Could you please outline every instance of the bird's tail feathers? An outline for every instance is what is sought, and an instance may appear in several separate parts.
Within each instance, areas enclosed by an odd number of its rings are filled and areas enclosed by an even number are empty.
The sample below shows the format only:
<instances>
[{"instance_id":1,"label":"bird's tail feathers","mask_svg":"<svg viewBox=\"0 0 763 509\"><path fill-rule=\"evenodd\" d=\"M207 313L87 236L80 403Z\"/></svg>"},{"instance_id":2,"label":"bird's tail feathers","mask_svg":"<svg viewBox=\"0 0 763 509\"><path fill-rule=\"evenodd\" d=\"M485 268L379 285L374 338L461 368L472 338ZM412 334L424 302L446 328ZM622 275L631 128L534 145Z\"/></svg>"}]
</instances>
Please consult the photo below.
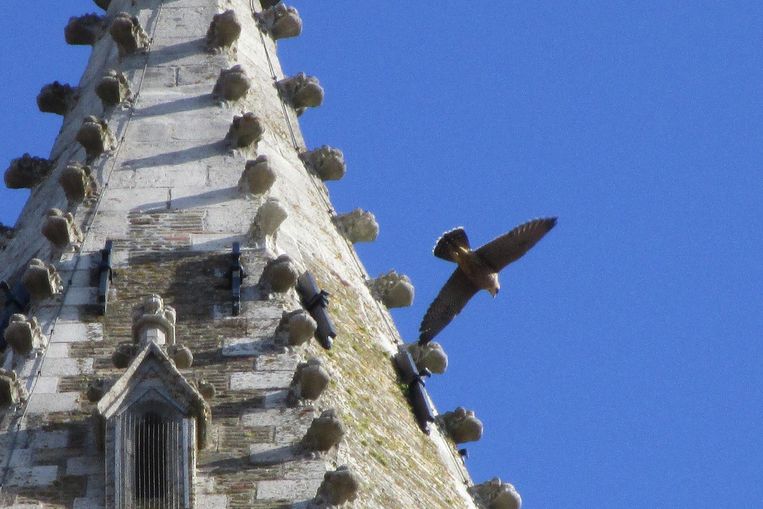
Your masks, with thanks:
<instances>
[{"instance_id":1,"label":"bird's tail feathers","mask_svg":"<svg viewBox=\"0 0 763 509\"><path fill-rule=\"evenodd\" d=\"M462 249L470 249L470 243L463 227L459 227L445 233L438 239L433 252L436 257L450 261L457 261L457 253Z\"/></svg>"}]
</instances>

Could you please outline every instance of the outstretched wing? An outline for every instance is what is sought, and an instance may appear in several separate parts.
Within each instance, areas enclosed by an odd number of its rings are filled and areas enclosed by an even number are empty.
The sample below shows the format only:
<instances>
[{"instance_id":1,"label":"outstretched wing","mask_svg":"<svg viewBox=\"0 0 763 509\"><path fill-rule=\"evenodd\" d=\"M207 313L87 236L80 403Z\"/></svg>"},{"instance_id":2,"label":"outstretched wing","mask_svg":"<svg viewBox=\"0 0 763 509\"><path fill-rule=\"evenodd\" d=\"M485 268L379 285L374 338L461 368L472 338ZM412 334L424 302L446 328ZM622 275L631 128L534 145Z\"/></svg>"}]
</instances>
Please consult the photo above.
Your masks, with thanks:
<instances>
[{"instance_id":1,"label":"outstretched wing","mask_svg":"<svg viewBox=\"0 0 763 509\"><path fill-rule=\"evenodd\" d=\"M452 274L428 309L420 326L419 344L425 344L432 340L464 307L471 297L478 291L478 287L472 283L463 271L459 268Z\"/></svg>"},{"instance_id":2,"label":"outstretched wing","mask_svg":"<svg viewBox=\"0 0 763 509\"><path fill-rule=\"evenodd\" d=\"M532 247L549 231L556 225L557 217L532 220L519 226L477 249L476 253L494 269L498 271L522 256Z\"/></svg>"}]
</instances>

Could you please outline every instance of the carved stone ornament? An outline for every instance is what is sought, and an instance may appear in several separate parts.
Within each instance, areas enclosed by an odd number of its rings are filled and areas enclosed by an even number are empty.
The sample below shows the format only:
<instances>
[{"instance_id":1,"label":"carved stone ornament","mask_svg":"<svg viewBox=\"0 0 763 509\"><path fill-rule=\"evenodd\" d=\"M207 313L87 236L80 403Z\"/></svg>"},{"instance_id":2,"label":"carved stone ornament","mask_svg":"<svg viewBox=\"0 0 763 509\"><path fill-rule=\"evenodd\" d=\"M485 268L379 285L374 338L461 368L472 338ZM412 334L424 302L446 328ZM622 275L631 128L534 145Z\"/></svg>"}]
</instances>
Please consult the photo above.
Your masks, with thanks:
<instances>
[{"instance_id":1,"label":"carved stone ornament","mask_svg":"<svg viewBox=\"0 0 763 509\"><path fill-rule=\"evenodd\" d=\"M133 311L133 325L132 329L133 341L137 344L143 346L153 341L159 345L175 345L175 335L176 313L174 308L168 305L165 305L163 299L159 295L153 294L144 298L142 305L137 306Z\"/></svg>"},{"instance_id":2,"label":"carved stone ornament","mask_svg":"<svg viewBox=\"0 0 763 509\"><path fill-rule=\"evenodd\" d=\"M91 173L90 167L82 164L77 161L70 161L62 172L59 178L59 182L62 187L70 205L79 203L93 196L96 190L96 185Z\"/></svg>"},{"instance_id":3,"label":"carved stone ornament","mask_svg":"<svg viewBox=\"0 0 763 509\"><path fill-rule=\"evenodd\" d=\"M239 189L243 192L255 195L262 194L270 190L276 179L276 173L269 161L268 156L264 155L260 155L254 160L247 161L246 165L238 184Z\"/></svg>"},{"instance_id":4,"label":"carved stone ornament","mask_svg":"<svg viewBox=\"0 0 763 509\"><path fill-rule=\"evenodd\" d=\"M58 208L52 208L47 212L45 220L42 227L41 232L55 247L62 249L72 244L77 244L83 241L83 235L79 228L74 221L73 215L69 212L65 213Z\"/></svg>"},{"instance_id":5,"label":"carved stone ornament","mask_svg":"<svg viewBox=\"0 0 763 509\"><path fill-rule=\"evenodd\" d=\"M123 73L112 69L107 72L98 83L95 89L96 93L101 100L104 108L115 106L122 103L130 98L131 94L129 87L129 82Z\"/></svg>"},{"instance_id":6,"label":"carved stone ornament","mask_svg":"<svg viewBox=\"0 0 763 509\"><path fill-rule=\"evenodd\" d=\"M368 285L374 298L380 301L389 308L407 307L412 304L414 297L414 288L410 280L407 276L400 274L391 269L389 272L375 279L368 281Z\"/></svg>"},{"instance_id":7,"label":"carved stone ornament","mask_svg":"<svg viewBox=\"0 0 763 509\"><path fill-rule=\"evenodd\" d=\"M511 484L502 482L497 476L489 481L467 488L478 507L486 509L521 509L521 498L515 487Z\"/></svg>"},{"instance_id":8,"label":"carved stone ornament","mask_svg":"<svg viewBox=\"0 0 763 509\"><path fill-rule=\"evenodd\" d=\"M17 353L25 356L41 346L43 339L43 334L38 320L34 317L28 319L24 314L14 314L11 317L8 325L4 333L4 337L7 344Z\"/></svg>"},{"instance_id":9,"label":"carved stone ornament","mask_svg":"<svg viewBox=\"0 0 763 509\"><path fill-rule=\"evenodd\" d=\"M299 36L302 30L302 21L297 10L282 3L279 3L262 11L257 16L263 27L271 36L275 40Z\"/></svg>"},{"instance_id":10,"label":"carved stone ornament","mask_svg":"<svg viewBox=\"0 0 763 509\"><path fill-rule=\"evenodd\" d=\"M250 232L250 236L254 239L273 236L277 231L279 227L288 216L288 213L277 198L268 198L259 208L255 216Z\"/></svg>"},{"instance_id":11,"label":"carved stone ornament","mask_svg":"<svg viewBox=\"0 0 763 509\"><path fill-rule=\"evenodd\" d=\"M260 141L264 132L264 127L261 119L250 112L235 116L229 129L226 139L232 146L240 148L249 146Z\"/></svg>"},{"instance_id":12,"label":"carved stone ornament","mask_svg":"<svg viewBox=\"0 0 763 509\"><path fill-rule=\"evenodd\" d=\"M51 171L52 165L48 159L38 157L34 157L27 153L21 157L12 160L4 175L4 180L6 185L9 189L32 188L39 184Z\"/></svg>"},{"instance_id":13,"label":"carved stone ornament","mask_svg":"<svg viewBox=\"0 0 763 509\"><path fill-rule=\"evenodd\" d=\"M62 280L53 265L45 264L41 259L33 258L29 264L21 279L22 283L33 300L42 300L53 296L61 292L63 288Z\"/></svg>"},{"instance_id":14,"label":"carved stone ornament","mask_svg":"<svg viewBox=\"0 0 763 509\"><path fill-rule=\"evenodd\" d=\"M336 148L324 145L315 150L302 153L300 156L307 166L319 176L323 181L334 180L339 180L346 174L346 165L342 151Z\"/></svg>"},{"instance_id":15,"label":"carved stone ornament","mask_svg":"<svg viewBox=\"0 0 763 509\"><path fill-rule=\"evenodd\" d=\"M52 113L60 115L64 115L73 108L76 103L78 96L78 89L67 84L63 84L55 80L54 82L43 86L36 99L38 107L41 112Z\"/></svg>"},{"instance_id":16,"label":"carved stone ornament","mask_svg":"<svg viewBox=\"0 0 763 509\"><path fill-rule=\"evenodd\" d=\"M186 346L181 344L169 346L168 353L178 369L187 369L191 367L193 363L193 356L191 350Z\"/></svg>"},{"instance_id":17,"label":"carved stone ornament","mask_svg":"<svg viewBox=\"0 0 763 509\"><path fill-rule=\"evenodd\" d=\"M97 378L88 382L86 392L87 400L93 403L97 403L109 389L111 386L111 382L104 378Z\"/></svg>"},{"instance_id":18,"label":"carved stone ornament","mask_svg":"<svg viewBox=\"0 0 763 509\"><path fill-rule=\"evenodd\" d=\"M230 9L214 16L206 35L206 40L208 49L212 50L231 47L235 41L239 38L242 28L240 23L237 18L234 10Z\"/></svg>"},{"instance_id":19,"label":"carved stone ornament","mask_svg":"<svg viewBox=\"0 0 763 509\"><path fill-rule=\"evenodd\" d=\"M287 102L293 106L300 116L306 108L320 106L323 100L324 92L317 78L303 73L299 73L291 77L286 78L277 82L277 86L283 97Z\"/></svg>"},{"instance_id":20,"label":"carved stone ornament","mask_svg":"<svg viewBox=\"0 0 763 509\"><path fill-rule=\"evenodd\" d=\"M120 57L124 57L145 49L149 46L149 38L146 32L141 26L137 17L125 12L120 12L114 17L109 28L109 31L118 48Z\"/></svg>"},{"instance_id":21,"label":"carved stone ornament","mask_svg":"<svg viewBox=\"0 0 763 509\"><path fill-rule=\"evenodd\" d=\"M458 407L455 411L443 413L439 418L443 424L448 434L455 443L462 443L476 441L481 438L483 430L483 425L481 421L475 417L475 413L462 407Z\"/></svg>"},{"instance_id":22,"label":"carved stone ornament","mask_svg":"<svg viewBox=\"0 0 763 509\"><path fill-rule=\"evenodd\" d=\"M265 290L270 292L284 293L294 286L297 280L299 273L292 259L288 255L284 254L267 262L259 281L259 285Z\"/></svg>"},{"instance_id":23,"label":"carved stone ornament","mask_svg":"<svg viewBox=\"0 0 763 509\"><path fill-rule=\"evenodd\" d=\"M426 369L431 373L438 374L442 374L447 370L448 362L448 358L442 347L439 343L433 341L423 345L416 343L405 345L410 353L417 368L420 372Z\"/></svg>"},{"instance_id":24,"label":"carved stone ornament","mask_svg":"<svg viewBox=\"0 0 763 509\"><path fill-rule=\"evenodd\" d=\"M235 101L245 97L251 85L251 81L242 66L237 64L230 68L221 70L212 93L214 98L222 99L229 101Z\"/></svg>"},{"instance_id":25,"label":"carved stone ornament","mask_svg":"<svg viewBox=\"0 0 763 509\"><path fill-rule=\"evenodd\" d=\"M132 343L119 343L112 354L111 360L114 366L119 369L123 369L127 367L138 352L138 348L136 344Z\"/></svg>"},{"instance_id":26,"label":"carved stone ornament","mask_svg":"<svg viewBox=\"0 0 763 509\"><path fill-rule=\"evenodd\" d=\"M10 241L13 237L15 233L15 228L7 226L0 223L0 251L4 249L8 245Z\"/></svg>"},{"instance_id":27,"label":"carved stone ornament","mask_svg":"<svg viewBox=\"0 0 763 509\"><path fill-rule=\"evenodd\" d=\"M276 330L276 334L285 336L290 346L298 346L305 343L311 339L315 333L317 326L315 321L305 309L299 309L294 311L288 312L284 311L282 317Z\"/></svg>"},{"instance_id":28,"label":"carved stone ornament","mask_svg":"<svg viewBox=\"0 0 763 509\"><path fill-rule=\"evenodd\" d=\"M65 39L68 44L75 45L94 45L105 31L107 22L105 17L94 13L70 18L65 28Z\"/></svg>"},{"instance_id":29,"label":"carved stone ornament","mask_svg":"<svg viewBox=\"0 0 763 509\"><path fill-rule=\"evenodd\" d=\"M325 472L323 481L318 490L316 496L310 503L308 507L313 508L321 508L335 506L356 500L360 484L359 480L350 467L344 465L339 467L334 471Z\"/></svg>"},{"instance_id":30,"label":"carved stone ornament","mask_svg":"<svg viewBox=\"0 0 763 509\"><path fill-rule=\"evenodd\" d=\"M106 122L94 116L88 116L83 119L82 124L76 136L76 140L84 147L86 152L88 161L92 161L104 152L111 149L114 144L114 139L110 131Z\"/></svg>"},{"instance_id":31,"label":"carved stone ornament","mask_svg":"<svg viewBox=\"0 0 763 509\"><path fill-rule=\"evenodd\" d=\"M298 365L291 383L288 399L290 404L294 405L301 400L317 400L327 387L331 379L329 372L324 368L319 358L310 358L307 362L303 362Z\"/></svg>"},{"instance_id":32,"label":"carved stone ornament","mask_svg":"<svg viewBox=\"0 0 763 509\"><path fill-rule=\"evenodd\" d=\"M370 212L358 208L348 213L338 215L332 218L340 233L352 243L373 241L377 238L379 231L379 227L374 215Z\"/></svg>"},{"instance_id":33,"label":"carved stone ornament","mask_svg":"<svg viewBox=\"0 0 763 509\"><path fill-rule=\"evenodd\" d=\"M319 417L314 418L306 434L303 438L301 443L307 450L326 452L338 444L341 440L345 432L341 421L336 414L334 408L323 411Z\"/></svg>"},{"instance_id":34,"label":"carved stone ornament","mask_svg":"<svg viewBox=\"0 0 763 509\"><path fill-rule=\"evenodd\" d=\"M0 407L5 407L17 405L26 398L26 392L15 372L11 370L0 369Z\"/></svg>"}]
</instances>

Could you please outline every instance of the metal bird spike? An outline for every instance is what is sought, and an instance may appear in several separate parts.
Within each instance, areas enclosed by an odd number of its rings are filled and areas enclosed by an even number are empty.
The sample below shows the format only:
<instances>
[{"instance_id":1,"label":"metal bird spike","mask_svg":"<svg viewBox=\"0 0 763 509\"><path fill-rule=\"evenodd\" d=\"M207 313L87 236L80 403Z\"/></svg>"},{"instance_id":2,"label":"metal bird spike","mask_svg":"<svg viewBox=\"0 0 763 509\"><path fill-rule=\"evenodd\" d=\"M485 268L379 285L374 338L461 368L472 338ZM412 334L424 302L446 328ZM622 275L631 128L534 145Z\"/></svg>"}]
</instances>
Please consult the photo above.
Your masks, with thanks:
<instances>
[{"instance_id":1,"label":"metal bird spike","mask_svg":"<svg viewBox=\"0 0 763 509\"><path fill-rule=\"evenodd\" d=\"M433 253L436 257L455 262L458 266L429 307L420 325L419 344L426 344L445 328L475 294L481 289L488 291L494 298L500 290L498 274L505 267L520 258L556 225L557 217L550 217L528 221L475 250L471 249L467 235L462 227L456 228L445 233L437 240Z\"/></svg>"}]
</instances>

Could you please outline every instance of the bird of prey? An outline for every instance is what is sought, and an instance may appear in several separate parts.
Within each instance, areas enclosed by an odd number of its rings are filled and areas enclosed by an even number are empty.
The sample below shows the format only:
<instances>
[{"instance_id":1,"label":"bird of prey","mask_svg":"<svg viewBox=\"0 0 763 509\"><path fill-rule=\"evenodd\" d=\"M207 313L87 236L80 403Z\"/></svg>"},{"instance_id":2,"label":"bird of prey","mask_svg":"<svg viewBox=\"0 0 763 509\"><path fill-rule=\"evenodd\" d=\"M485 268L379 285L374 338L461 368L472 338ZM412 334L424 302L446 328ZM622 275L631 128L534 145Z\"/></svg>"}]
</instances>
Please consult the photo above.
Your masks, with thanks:
<instances>
[{"instance_id":1,"label":"bird of prey","mask_svg":"<svg viewBox=\"0 0 763 509\"><path fill-rule=\"evenodd\" d=\"M500 287L497 275L504 267L520 258L548 232L556 225L557 217L530 220L477 249L472 251L465 230L460 227L447 232L438 239L433 252L436 257L457 263L458 267L452 274L428 309L420 326L419 344L425 344L432 340L465 306L472 296L481 289L485 289L494 297L498 294Z\"/></svg>"}]
</instances>

